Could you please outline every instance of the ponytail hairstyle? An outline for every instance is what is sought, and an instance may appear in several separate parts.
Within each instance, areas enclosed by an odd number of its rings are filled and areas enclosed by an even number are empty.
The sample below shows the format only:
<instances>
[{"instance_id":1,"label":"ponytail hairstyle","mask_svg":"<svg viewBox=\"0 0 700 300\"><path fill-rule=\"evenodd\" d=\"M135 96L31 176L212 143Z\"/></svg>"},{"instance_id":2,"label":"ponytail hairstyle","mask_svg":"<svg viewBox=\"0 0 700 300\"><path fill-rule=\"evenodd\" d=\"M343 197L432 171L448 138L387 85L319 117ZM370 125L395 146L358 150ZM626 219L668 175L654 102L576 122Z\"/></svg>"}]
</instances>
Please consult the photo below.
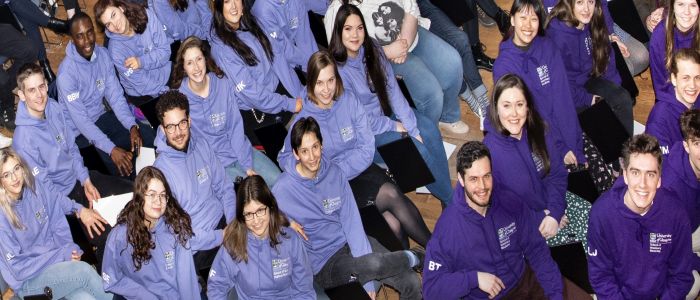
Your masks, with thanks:
<instances>
[{"instance_id":1,"label":"ponytail hairstyle","mask_svg":"<svg viewBox=\"0 0 700 300\"><path fill-rule=\"evenodd\" d=\"M147 28L148 18L145 5L135 3L128 0L99 0L94 7L94 14L100 27L104 30L104 25L101 21L101 16L109 6L120 8L123 10L126 19L128 20L129 24L137 34L143 34Z\"/></svg>"},{"instance_id":2,"label":"ponytail hairstyle","mask_svg":"<svg viewBox=\"0 0 700 300\"><path fill-rule=\"evenodd\" d=\"M547 150L545 138L546 124L535 108L532 95L523 80L515 74L506 74L497 81L494 85L493 96L489 108L489 113L490 121L497 132L496 134L501 134L507 136L511 134L502 124L498 115L498 103L503 92L510 88L514 88L518 89L523 93L528 111L524 128L527 131L528 143L534 154L542 160L544 168L543 177L548 176L550 169L550 157Z\"/></svg>"},{"instance_id":3,"label":"ponytail hairstyle","mask_svg":"<svg viewBox=\"0 0 700 300\"><path fill-rule=\"evenodd\" d=\"M10 147L0 149L0 167L11 159L16 160L20 165L23 175L23 189L28 188L31 192L36 193L35 188L35 179L33 175L29 170L27 163ZM12 226L17 229L22 230L26 229L16 212L14 207L20 199L12 199L8 196L4 187L0 184L0 208Z\"/></svg>"},{"instance_id":4,"label":"ponytail hairstyle","mask_svg":"<svg viewBox=\"0 0 700 300\"><path fill-rule=\"evenodd\" d=\"M674 40L674 34L676 27L676 22L674 5L677 0L668 1L668 7L665 9L668 13L666 17L665 28L665 36L666 40L665 49L665 67L670 73L673 55L675 51ZM694 31L694 35L692 43L690 49L699 49L700 45L700 16L699 16L695 23L691 31ZM695 0L699 7L700 5L700 0Z\"/></svg>"},{"instance_id":5,"label":"ponytail hairstyle","mask_svg":"<svg viewBox=\"0 0 700 300\"><path fill-rule=\"evenodd\" d=\"M186 74L184 68L184 55L187 50L193 48L198 48L202 53L205 60L205 66L206 68L205 73L212 72L219 78L223 78L225 74L218 66L215 61L211 56L211 52L209 44L204 42L199 38L195 36L191 36L183 40L176 54L175 64L174 65L171 72L172 73L170 87L174 89L179 88ZM207 0L198 0L202 2Z\"/></svg>"},{"instance_id":6,"label":"ponytail hairstyle","mask_svg":"<svg viewBox=\"0 0 700 300\"><path fill-rule=\"evenodd\" d=\"M384 115L389 116L394 115L389 100L387 80L393 80L393 78L387 79L382 60L383 59L377 47L371 39L363 16L360 10L355 5L349 4L343 4L339 9L337 13L332 32L329 51L333 56L339 65L343 65L347 60L347 50L342 41L342 35L347 18L352 15L358 16L361 20L365 36L362 45L364 52L363 62L365 65L366 72L365 77L370 90L377 95Z\"/></svg>"},{"instance_id":7,"label":"ponytail hairstyle","mask_svg":"<svg viewBox=\"0 0 700 300\"><path fill-rule=\"evenodd\" d=\"M223 10L224 0L213 0L213 18L212 25L216 34L223 42L234 50L244 61L247 66L257 66L259 59L248 45L246 45L238 36L236 31L227 22L223 14ZM274 56L272 46L266 35L259 26L255 18L251 12L252 1L246 0L241 0L243 7L241 8L242 14L240 21L240 26L238 30L249 31L253 34L262 46L269 62L273 62Z\"/></svg>"},{"instance_id":8,"label":"ponytail hairstyle","mask_svg":"<svg viewBox=\"0 0 700 300\"><path fill-rule=\"evenodd\" d=\"M610 34L608 31L603 14L601 0L594 0L595 4L591 21L589 26L592 45L593 68L590 75L593 77L601 77L605 72L609 63L609 56L611 55L609 38ZM546 26L548 26L550 21L555 18L565 22L568 26L577 27L581 24L576 18L574 14L574 8L576 0L560 0L552 9L548 18Z\"/></svg>"}]
</instances>

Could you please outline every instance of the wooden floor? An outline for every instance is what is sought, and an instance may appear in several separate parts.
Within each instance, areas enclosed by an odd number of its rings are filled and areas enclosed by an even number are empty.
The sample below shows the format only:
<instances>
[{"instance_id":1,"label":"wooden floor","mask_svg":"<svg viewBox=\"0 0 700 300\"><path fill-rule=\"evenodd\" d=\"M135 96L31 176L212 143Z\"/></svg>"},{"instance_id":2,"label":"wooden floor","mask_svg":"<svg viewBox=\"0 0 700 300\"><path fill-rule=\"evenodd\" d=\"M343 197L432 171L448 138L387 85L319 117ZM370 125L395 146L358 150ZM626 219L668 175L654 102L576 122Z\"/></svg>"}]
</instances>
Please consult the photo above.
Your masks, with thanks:
<instances>
[{"instance_id":1,"label":"wooden floor","mask_svg":"<svg viewBox=\"0 0 700 300\"><path fill-rule=\"evenodd\" d=\"M645 124L650 110L654 102L654 97L650 75L648 70L634 78L640 91L634 111L635 119L640 123ZM409 197L419 209L428 227L432 230L442 210L438 200L430 195L409 193ZM461 101L462 120L470 126L470 132L464 136L445 135L444 137L447 142L457 145L457 150L465 141L480 140L484 137L479 130L478 118L474 115L464 101ZM65 55L65 46L68 42L69 38L65 36L57 36L47 29L48 40L61 43L47 47L48 56L54 70L58 71L58 66ZM487 28L480 25L480 35L482 43L486 45L486 53L493 58L498 56L498 46L501 41L501 36L496 26ZM490 93L493 84L492 73L480 70L481 76ZM457 178L455 167L455 154L449 160L450 171L452 184L456 184ZM385 293L380 293L377 299L398 299L398 295L390 289ZM509 11L512 0L496 0L497 5ZM86 0L87 8L82 9L92 15L92 8L96 0ZM98 43L102 42L103 34L98 34Z\"/></svg>"}]
</instances>

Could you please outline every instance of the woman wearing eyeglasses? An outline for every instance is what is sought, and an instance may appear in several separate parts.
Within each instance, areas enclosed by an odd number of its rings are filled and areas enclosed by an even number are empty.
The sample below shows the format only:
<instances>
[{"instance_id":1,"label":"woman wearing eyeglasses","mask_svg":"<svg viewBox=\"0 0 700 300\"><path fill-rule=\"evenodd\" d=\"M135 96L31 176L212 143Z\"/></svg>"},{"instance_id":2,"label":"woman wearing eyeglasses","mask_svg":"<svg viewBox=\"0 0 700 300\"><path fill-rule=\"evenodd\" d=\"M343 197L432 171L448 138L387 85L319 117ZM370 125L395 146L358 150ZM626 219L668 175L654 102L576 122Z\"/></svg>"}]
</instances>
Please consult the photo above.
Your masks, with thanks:
<instances>
[{"instance_id":1,"label":"woman wearing eyeglasses","mask_svg":"<svg viewBox=\"0 0 700 300\"><path fill-rule=\"evenodd\" d=\"M236 217L225 229L223 246L219 250L210 271L207 294L208 298L213 300L226 299L230 290L235 288L239 299L317 299L313 287L313 273L300 237L288 227L287 217L279 210L276 200L260 175L253 175L242 181L237 194Z\"/></svg>"},{"instance_id":2,"label":"woman wearing eyeglasses","mask_svg":"<svg viewBox=\"0 0 700 300\"><path fill-rule=\"evenodd\" d=\"M103 260L103 281L104 289L129 299L202 299L193 259L193 251L211 249L221 243L221 236L213 239L198 235L192 230L190 216L183 210L174 197L163 173L155 167L147 167L137 174L133 198L120 213L115 226L109 236Z\"/></svg>"}]
</instances>

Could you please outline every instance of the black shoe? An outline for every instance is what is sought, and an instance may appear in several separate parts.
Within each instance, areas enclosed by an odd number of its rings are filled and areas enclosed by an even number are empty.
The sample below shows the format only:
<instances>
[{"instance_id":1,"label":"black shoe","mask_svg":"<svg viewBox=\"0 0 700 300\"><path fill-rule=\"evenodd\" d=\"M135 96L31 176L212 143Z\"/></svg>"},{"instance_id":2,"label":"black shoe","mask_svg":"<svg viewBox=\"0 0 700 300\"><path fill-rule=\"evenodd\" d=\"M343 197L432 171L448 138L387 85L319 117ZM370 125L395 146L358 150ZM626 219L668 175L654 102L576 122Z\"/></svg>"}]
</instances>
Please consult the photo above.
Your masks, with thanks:
<instances>
[{"instance_id":1,"label":"black shoe","mask_svg":"<svg viewBox=\"0 0 700 300\"><path fill-rule=\"evenodd\" d=\"M408 250L409 251L413 253L419 260L419 264L413 267L414 272L422 273L425 257L425 249L421 246L415 246Z\"/></svg>"},{"instance_id":2,"label":"black shoe","mask_svg":"<svg viewBox=\"0 0 700 300\"><path fill-rule=\"evenodd\" d=\"M495 59L489 57L485 54L483 50L484 46L483 44L479 44L472 47L472 52L477 68L492 72Z\"/></svg>"},{"instance_id":3,"label":"black shoe","mask_svg":"<svg viewBox=\"0 0 700 300\"><path fill-rule=\"evenodd\" d=\"M53 82L56 78L55 74L51 68L50 63L47 58L42 60L39 60L40 65L43 71L45 78L49 83Z\"/></svg>"},{"instance_id":4,"label":"black shoe","mask_svg":"<svg viewBox=\"0 0 700 300\"><path fill-rule=\"evenodd\" d=\"M495 20L499 30L504 37L507 35L510 30L511 26L511 20L510 16L507 12L503 10L499 10L495 16Z\"/></svg>"},{"instance_id":5,"label":"black shoe","mask_svg":"<svg viewBox=\"0 0 700 300\"><path fill-rule=\"evenodd\" d=\"M15 127L15 113L14 108L6 108L1 111L0 112L0 126L2 126L12 131L14 131Z\"/></svg>"},{"instance_id":6,"label":"black shoe","mask_svg":"<svg viewBox=\"0 0 700 300\"><path fill-rule=\"evenodd\" d=\"M50 18L46 27L59 34L68 34L68 28L67 23L66 21L54 18Z\"/></svg>"}]
</instances>

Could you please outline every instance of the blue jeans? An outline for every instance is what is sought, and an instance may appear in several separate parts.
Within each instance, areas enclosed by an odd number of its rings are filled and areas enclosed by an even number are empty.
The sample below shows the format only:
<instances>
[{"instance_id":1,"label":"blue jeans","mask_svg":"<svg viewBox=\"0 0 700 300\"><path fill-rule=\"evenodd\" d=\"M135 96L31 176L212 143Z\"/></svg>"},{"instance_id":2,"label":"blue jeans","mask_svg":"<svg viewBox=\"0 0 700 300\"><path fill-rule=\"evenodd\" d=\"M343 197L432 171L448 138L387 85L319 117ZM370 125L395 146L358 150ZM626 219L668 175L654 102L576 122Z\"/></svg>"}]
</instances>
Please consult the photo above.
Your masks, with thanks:
<instances>
[{"instance_id":1,"label":"blue jeans","mask_svg":"<svg viewBox=\"0 0 700 300\"><path fill-rule=\"evenodd\" d=\"M417 125L424 143L422 143L413 138L412 139L418 150L435 178L436 181L426 186L431 193L443 203L448 204L451 200L452 191L447 158L445 155L445 151L440 132L436 125L426 117L415 111L417 121ZM394 131L390 131L375 135L375 143L376 147L392 142L401 138L401 133ZM384 163L378 151L375 151L374 163Z\"/></svg>"},{"instance_id":2,"label":"blue jeans","mask_svg":"<svg viewBox=\"0 0 700 300\"><path fill-rule=\"evenodd\" d=\"M24 281L20 290L15 291L20 298L30 295L43 294L44 288L48 286L52 289L54 299L84 299L111 300L113 296L103 290L102 279L90 265L84 262L79 262L67 261L54 264L48 267L36 277Z\"/></svg>"},{"instance_id":3,"label":"blue jeans","mask_svg":"<svg viewBox=\"0 0 700 300\"><path fill-rule=\"evenodd\" d=\"M38 59L42 60L47 58L46 53L46 49L40 32L39 27L47 26L49 19L34 3L29 0L13 0L15 1L10 1L9 6L11 10L17 17L27 36L32 42L34 46L38 51Z\"/></svg>"},{"instance_id":4,"label":"blue jeans","mask_svg":"<svg viewBox=\"0 0 700 300\"><path fill-rule=\"evenodd\" d=\"M418 31L419 40L416 46L408 55L406 61L402 64L391 63L394 74L402 76L418 111L424 115L436 125L438 121L452 123L460 120L460 108L458 98L459 91L461 87L463 73L459 53L450 45L432 33L419 26Z\"/></svg>"},{"instance_id":5,"label":"blue jeans","mask_svg":"<svg viewBox=\"0 0 700 300\"><path fill-rule=\"evenodd\" d=\"M270 188L274 185L281 173L279 169L266 155L255 149L253 151L253 166L255 172L262 177ZM230 180L235 181L237 177L243 178L247 177L246 171L237 161L225 168L227 174Z\"/></svg>"},{"instance_id":6,"label":"blue jeans","mask_svg":"<svg viewBox=\"0 0 700 300\"><path fill-rule=\"evenodd\" d=\"M466 89L472 90L479 86L484 84L475 63L471 48L471 44L468 36L464 31L459 29L449 18L445 13L428 0L418 0L417 3L422 16L431 20L430 31L455 48L458 52L462 60L463 74L464 80L460 92L466 91Z\"/></svg>"}]
</instances>

